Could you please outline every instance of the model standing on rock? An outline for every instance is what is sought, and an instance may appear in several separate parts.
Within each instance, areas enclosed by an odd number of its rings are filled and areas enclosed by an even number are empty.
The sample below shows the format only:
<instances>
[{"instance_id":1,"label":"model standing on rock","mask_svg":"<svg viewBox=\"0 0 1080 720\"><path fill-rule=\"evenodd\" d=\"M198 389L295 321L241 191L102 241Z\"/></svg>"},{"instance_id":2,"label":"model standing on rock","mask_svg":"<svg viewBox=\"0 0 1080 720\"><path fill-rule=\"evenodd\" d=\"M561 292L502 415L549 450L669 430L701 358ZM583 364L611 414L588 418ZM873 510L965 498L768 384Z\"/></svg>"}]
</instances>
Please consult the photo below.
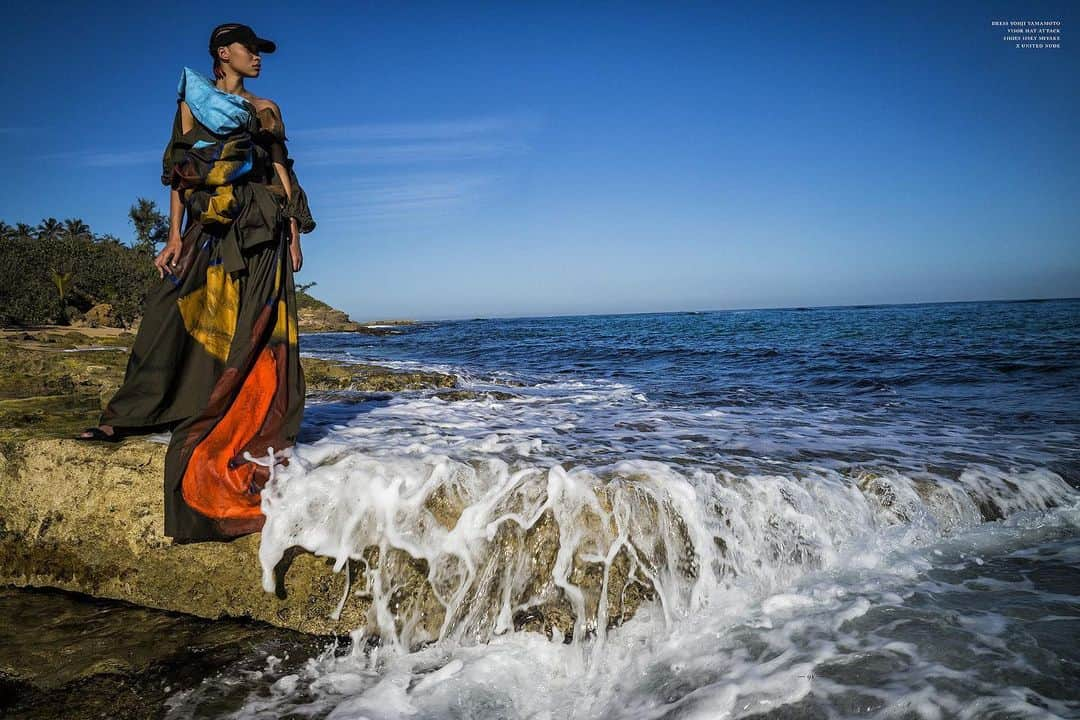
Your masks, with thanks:
<instances>
[{"instance_id":1,"label":"model standing on rock","mask_svg":"<svg viewBox=\"0 0 1080 720\"><path fill-rule=\"evenodd\" d=\"M274 101L257 97L245 88L243 80L260 76L261 57L277 48L246 25L231 23L214 28L209 45L216 82L187 67L181 72L173 131L163 157L162 183L171 187L169 240L154 261L163 281L150 292L121 387L107 405L97 427L84 430L79 439L115 441L128 434L171 428L172 434L165 461L165 534L178 540L225 539L261 529L260 493L269 476L270 448L282 463L281 451L293 445L304 410L305 381L299 359L294 273L302 267L300 236L315 227L288 155L281 111Z\"/></svg>"}]
</instances>

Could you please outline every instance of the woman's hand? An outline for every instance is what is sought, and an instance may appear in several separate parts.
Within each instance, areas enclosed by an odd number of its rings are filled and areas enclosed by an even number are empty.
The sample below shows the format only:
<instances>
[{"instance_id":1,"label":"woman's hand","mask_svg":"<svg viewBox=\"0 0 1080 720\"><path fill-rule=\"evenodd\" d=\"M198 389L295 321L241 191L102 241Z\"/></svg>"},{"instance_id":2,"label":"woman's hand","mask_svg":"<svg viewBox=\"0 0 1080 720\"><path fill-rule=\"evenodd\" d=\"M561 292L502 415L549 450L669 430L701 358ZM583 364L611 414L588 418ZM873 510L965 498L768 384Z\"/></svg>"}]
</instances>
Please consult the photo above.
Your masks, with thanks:
<instances>
[{"instance_id":1,"label":"woman's hand","mask_svg":"<svg viewBox=\"0 0 1080 720\"><path fill-rule=\"evenodd\" d=\"M300 243L300 235L296 218L290 218L290 229L291 239L289 247L293 272L298 272L302 266L303 258Z\"/></svg>"},{"instance_id":2,"label":"woman's hand","mask_svg":"<svg viewBox=\"0 0 1080 720\"><path fill-rule=\"evenodd\" d=\"M159 271L159 277L163 278L166 271L171 273L176 266L181 254L182 248L182 243L180 237L170 235L169 239L163 249L156 257L153 264Z\"/></svg>"}]
</instances>

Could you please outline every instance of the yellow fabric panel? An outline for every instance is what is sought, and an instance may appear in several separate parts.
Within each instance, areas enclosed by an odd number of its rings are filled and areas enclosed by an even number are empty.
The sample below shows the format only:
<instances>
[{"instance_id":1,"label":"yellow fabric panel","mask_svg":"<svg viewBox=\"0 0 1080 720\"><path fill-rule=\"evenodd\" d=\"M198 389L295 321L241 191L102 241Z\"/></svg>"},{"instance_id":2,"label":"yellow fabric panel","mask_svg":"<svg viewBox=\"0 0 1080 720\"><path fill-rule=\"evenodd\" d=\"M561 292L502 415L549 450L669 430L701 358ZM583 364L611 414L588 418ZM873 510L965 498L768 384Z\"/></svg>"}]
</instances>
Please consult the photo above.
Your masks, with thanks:
<instances>
[{"instance_id":1,"label":"yellow fabric panel","mask_svg":"<svg viewBox=\"0 0 1080 720\"><path fill-rule=\"evenodd\" d=\"M202 222L214 222L225 224L232 223L236 201L233 192L233 186L229 185L216 187L214 195L210 198L206 209L202 214Z\"/></svg>"},{"instance_id":2,"label":"yellow fabric panel","mask_svg":"<svg viewBox=\"0 0 1080 720\"><path fill-rule=\"evenodd\" d=\"M215 162L213 166L207 174L205 184L210 187L222 186L228 183L233 174L243 165L245 161L228 161L220 160Z\"/></svg>"},{"instance_id":3,"label":"yellow fabric panel","mask_svg":"<svg viewBox=\"0 0 1080 720\"><path fill-rule=\"evenodd\" d=\"M224 143L218 160L214 161L207 174L205 182L208 186L220 186L229 182L235 172L248 161L247 148L238 147L238 140L229 140Z\"/></svg>"},{"instance_id":4,"label":"yellow fabric panel","mask_svg":"<svg viewBox=\"0 0 1080 720\"><path fill-rule=\"evenodd\" d=\"M289 315L284 299L278 301L277 306L277 316L272 337L274 340L283 341L293 344L298 343L298 328L294 317Z\"/></svg>"},{"instance_id":5,"label":"yellow fabric panel","mask_svg":"<svg viewBox=\"0 0 1080 720\"><path fill-rule=\"evenodd\" d=\"M197 290L177 300L187 331L195 339L213 356L223 362L227 360L238 318L239 297L238 282L232 279L220 264L207 267L206 284Z\"/></svg>"}]
</instances>

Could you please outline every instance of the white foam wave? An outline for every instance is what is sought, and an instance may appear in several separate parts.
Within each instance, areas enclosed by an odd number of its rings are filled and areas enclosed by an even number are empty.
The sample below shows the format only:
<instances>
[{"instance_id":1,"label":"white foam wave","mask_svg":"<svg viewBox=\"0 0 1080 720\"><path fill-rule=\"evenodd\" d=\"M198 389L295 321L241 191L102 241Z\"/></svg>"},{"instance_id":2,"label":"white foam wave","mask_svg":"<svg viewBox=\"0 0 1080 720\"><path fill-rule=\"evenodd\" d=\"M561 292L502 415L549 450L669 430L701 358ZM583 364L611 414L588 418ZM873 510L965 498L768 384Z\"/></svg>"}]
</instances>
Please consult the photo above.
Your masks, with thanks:
<instances>
[{"instance_id":1,"label":"white foam wave","mask_svg":"<svg viewBox=\"0 0 1080 720\"><path fill-rule=\"evenodd\" d=\"M402 396L359 412L352 422L331 426L315 444L300 443L262 494L267 521L260 554L268 588L276 561L293 544L335 559L337 569L357 568L348 603L364 597L371 608L347 655L332 650L288 672L268 666L263 690L249 698L236 717L272 717L291 712L319 717L516 717L547 718L746 717L783 706L814 717L981 717L995 713L1024 717L1064 716L1072 706L1046 686L1053 674L1025 647L1003 638L1015 620L993 609L956 621L932 606L936 592L965 594L962 608L973 604L964 580L943 584L939 575L996 571L995 561L1026 544L1078 536L1077 490L1005 439L983 454L983 439L955 427L905 427L902 437L886 422L846 416L831 407L808 413L775 408L658 406L631 386L611 381L570 378L512 388L517 396L449 402L427 395ZM404 555L421 561L438 608L439 623L425 624L419 606L400 603ZM636 581L654 590L625 617L608 601ZM969 659L995 650L1007 683ZM534 610L546 618L542 633L514 631ZM560 602L570 608L564 624L543 615ZM465 375L469 389L507 388ZM1038 603L1057 602L1045 589L1037 589ZM978 575L989 588L1001 578Z\"/></svg>"},{"instance_id":2,"label":"white foam wave","mask_svg":"<svg viewBox=\"0 0 1080 720\"><path fill-rule=\"evenodd\" d=\"M686 477L668 468L633 463L621 469L627 479L646 474L659 486L675 480L683 501L692 503L692 536L723 538L695 581L698 593L681 597L688 612L670 613L661 602L647 604L615 630L563 645L536 633L508 632L493 635L484 643L441 641L412 652L392 643L372 648L360 632L344 655L338 647L286 669L274 658L246 681L257 686L231 717L266 718L287 715L334 718L463 717L552 718L744 718L786 707L788 716L893 718L1067 717L1076 707L1028 637L1032 608L1050 609L1042 619L1050 636L1076 626L1075 599L1063 591L1058 599L1029 580L1011 579L999 566L1005 562L1075 562L1080 532L1080 508L1075 493L1050 472L1019 476L975 468L951 487L928 493L900 475L860 484L838 478ZM426 482L401 476L394 494L386 483L374 492L386 523L404 517L389 509L406 505L394 496L415 498ZM442 549L470 555L485 545L493 505L489 502L467 522L469 541L448 541ZM984 491L1001 507L1026 507L997 522L981 522L976 493ZM196 717L199 692L177 700L171 717ZM331 468L347 458L328 447L307 457ZM577 489L562 488L560 498L574 497L599 475L581 471ZM412 532L411 548L425 554L433 536ZM1008 483L1031 485L1026 500L1013 500ZM372 472L386 457L347 464ZM400 525L389 537L408 535Z\"/></svg>"}]
</instances>

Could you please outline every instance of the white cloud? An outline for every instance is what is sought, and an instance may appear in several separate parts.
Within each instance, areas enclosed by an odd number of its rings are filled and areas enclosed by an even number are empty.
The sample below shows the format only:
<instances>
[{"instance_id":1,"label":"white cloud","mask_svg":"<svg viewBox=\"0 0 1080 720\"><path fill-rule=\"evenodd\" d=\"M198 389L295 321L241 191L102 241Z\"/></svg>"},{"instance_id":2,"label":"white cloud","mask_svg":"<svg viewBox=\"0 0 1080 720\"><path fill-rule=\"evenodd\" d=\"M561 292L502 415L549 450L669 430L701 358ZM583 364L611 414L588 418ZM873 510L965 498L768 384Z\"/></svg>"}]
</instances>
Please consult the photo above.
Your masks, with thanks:
<instances>
[{"instance_id":1,"label":"white cloud","mask_svg":"<svg viewBox=\"0 0 1080 720\"><path fill-rule=\"evenodd\" d=\"M493 135L518 134L529 131L537 126L539 120L536 116L524 113L434 122L372 123L309 129L289 130L289 137L316 142L372 141L389 140L448 140L476 136L489 137Z\"/></svg>"},{"instance_id":2,"label":"white cloud","mask_svg":"<svg viewBox=\"0 0 1080 720\"><path fill-rule=\"evenodd\" d=\"M161 161L162 150L103 151L88 150L51 153L44 155L44 159L64 159L71 160L80 165L95 167L112 167L138 165Z\"/></svg>"},{"instance_id":3,"label":"white cloud","mask_svg":"<svg viewBox=\"0 0 1080 720\"><path fill-rule=\"evenodd\" d=\"M491 159L528 152L529 147L522 142L481 140L471 141L455 140L400 144L377 144L337 147L319 147L303 152L302 161L305 166L348 164L418 164L434 162L461 161Z\"/></svg>"},{"instance_id":4,"label":"white cloud","mask_svg":"<svg viewBox=\"0 0 1080 720\"><path fill-rule=\"evenodd\" d=\"M345 167L345 181L320 188L316 204L324 221L329 223L385 219L418 219L444 216L450 210L482 202L501 181L506 170L505 159L527 155L531 148L526 135L540 124L538 116L518 113L432 122L376 123L289 131L290 138L300 139L304 148L295 155L302 182L306 168L324 166ZM376 166L392 166L397 173L381 172L377 175L370 169Z\"/></svg>"},{"instance_id":5,"label":"white cloud","mask_svg":"<svg viewBox=\"0 0 1080 720\"><path fill-rule=\"evenodd\" d=\"M475 202L496 182L498 176L482 173L440 173L420 172L381 178L364 178L352 181L344 188L319 193L320 214L325 222L332 222L410 217L418 213L436 214Z\"/></svg>"}]
</instances>

